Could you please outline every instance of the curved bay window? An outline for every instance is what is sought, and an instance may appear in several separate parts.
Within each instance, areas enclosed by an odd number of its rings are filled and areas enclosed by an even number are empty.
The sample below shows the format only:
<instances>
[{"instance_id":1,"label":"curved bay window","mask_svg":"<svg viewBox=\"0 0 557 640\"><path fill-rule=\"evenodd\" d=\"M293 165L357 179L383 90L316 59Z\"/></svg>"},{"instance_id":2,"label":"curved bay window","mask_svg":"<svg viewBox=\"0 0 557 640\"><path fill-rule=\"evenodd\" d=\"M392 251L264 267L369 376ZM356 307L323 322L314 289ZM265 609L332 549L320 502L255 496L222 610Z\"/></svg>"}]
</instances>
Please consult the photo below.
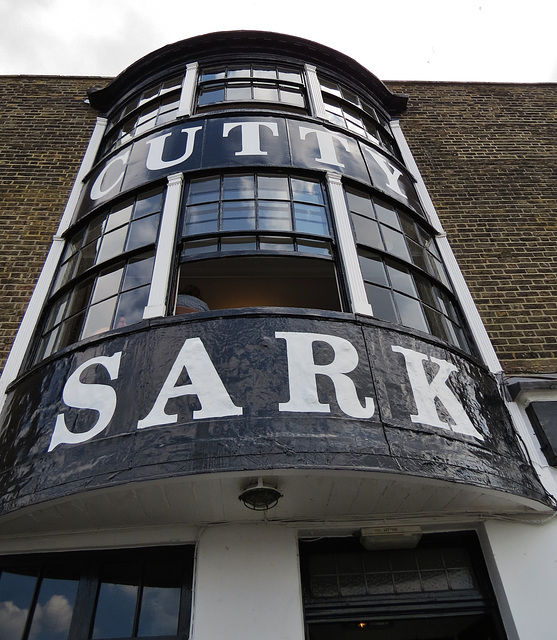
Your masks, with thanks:
<instances>
[{"instance_id":1,"label":"curved bay window","mask_svg":"<svg viewBox=\"0 0 557 640\"><path fill-rule=\"evenodd\" d=\"M353 91L335 82L324 78L320 76L319 79L326 116L331 123L338 125L374 142L387 150L392 154L398 157L398 151L390 130L388 121L377 108L361 98Z\"/></svg>"},{"instance_id":2,"label":"curved bay window","mask_svg":"<svg viewBox=\"0 0 557 640\"><path fill-rule=\"evenodd\" d=\"M35 358L36 362L79 340L113 329L129 325L141 321L148 298L154 261L154 248L157 238L160 218L164 197L164 188L158 188L124 200L95 216L68 237L65 251L52 289L51 296L44 320Z\"/></svg>"},{"instance_id":3,"label":"curved bay window","mask_svg":"<svg viewBox=\"0 0 557 640\"><path fill-rule=\"evenodd\" d=\"M205 301L211 309L256 306L299 307L340 310L341 306L335 267L333 262L334 240L323 187L318 180L284 175L250 174L209 176L191 181L186 195L178 295L194 284L201 292Z\"/></svg>"},{"instance_id":4,"label":"curved bay window","mask_svg":"<svg viewBox=\"0 0 557 640\"><path fill-rule=\"evenodd\" d=\"M201 108L220 104L237 103L275 103L287 108L306 109L306 98L302 71L286 65L258 63L240 65L236 64L209 66L200 71L198 85L198 107Z\"/></svg>"},{"instance_id":5,"label":"curved bay window","mask_svg":"<svg viewBox=\"0 0 557 640\"><path fill-rule=\"evenodd\" d=\"M152 85L131 99L110 118L106 136L104 140L101 155L107 154L157 126L173 121L176 117L179 106L183 74L179 74Z\"/></svg>"},{"instance_id":6,"label":"curved bay window","mask_svg":"<svg viewBox=\"0 0 557 640\"><path fill-rule=\"evenodd\" d=\"M358 255L366 292L375 317L430 333L468 352L473 352L472 343L468 336L451 286L433 236L423 223L416 221L401 207L348 186L345 191L348 205L356 236Z\"/></svg>"}]
</instances>

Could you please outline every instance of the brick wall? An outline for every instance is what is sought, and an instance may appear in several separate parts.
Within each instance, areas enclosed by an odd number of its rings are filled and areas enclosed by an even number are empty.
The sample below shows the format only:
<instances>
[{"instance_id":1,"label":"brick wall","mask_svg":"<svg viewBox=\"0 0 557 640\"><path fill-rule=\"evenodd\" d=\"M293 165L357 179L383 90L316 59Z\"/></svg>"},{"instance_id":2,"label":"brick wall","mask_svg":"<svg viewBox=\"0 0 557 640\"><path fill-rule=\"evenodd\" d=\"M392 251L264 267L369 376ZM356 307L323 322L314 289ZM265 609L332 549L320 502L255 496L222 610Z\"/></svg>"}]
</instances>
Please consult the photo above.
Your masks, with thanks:
<instances>
[{"instance_id":1,"label":"brick wall","mask_svg":"<svg viewBox=\"0 0 557 640\"><path fill-rule=\"evenodd\" d=\"M0 102L2 113L0 120L0 367L2 367L38 277L62 213L95 122L96 114L85 102L87 88L107 80L91 78L73 78L30 76L0 76Z\"/></svg>"},{"instance_id":2,"label":"brick wall","mask_svg":"<svg viewBox=\"0 0 557 640\"><path fill-rule=\"evenodd\" d=\"M409 107L400 122L503 365L507 374L557 372L557 85L458 84L452 83L392 83L388 85L395 91L410 94ZM84 102L87 88L107 82L104 78L0 77L0 98L3 110L0 126L0 362L2 367L58 224L97 115Z\"/></svg>"},{"instance_id":3,"label":"brick wall","mask_svg":"<svg viewBox=\"0 0 557 640\"><path fill-rule=\"evenodd\" d=\"M402 127L505 371L509 373L557 372L557 84L533 85L454 83L391 83L390 89L410 95L408 111L400 118Z\"/></svg>"}]
</instances>

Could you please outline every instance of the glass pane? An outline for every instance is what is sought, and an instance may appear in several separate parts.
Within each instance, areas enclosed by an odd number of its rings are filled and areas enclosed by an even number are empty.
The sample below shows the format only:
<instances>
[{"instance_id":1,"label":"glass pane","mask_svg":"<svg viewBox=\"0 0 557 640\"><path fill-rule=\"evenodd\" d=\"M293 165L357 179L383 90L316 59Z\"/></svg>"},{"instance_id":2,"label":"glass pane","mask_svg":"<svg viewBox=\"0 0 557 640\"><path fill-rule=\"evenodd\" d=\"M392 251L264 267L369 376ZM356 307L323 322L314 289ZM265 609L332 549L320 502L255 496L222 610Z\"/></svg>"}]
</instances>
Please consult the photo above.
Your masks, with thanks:
<instances>
[{"instance_id":1,"label":"glass pane","mask_svg":"<svg viewBox=\"0 0 557 640\"><path fill-rule=\"evenodd\" d=\"M76 256L76 265L71 277L76 277L94 265L96 261L98 248L100 244L100 240L87 244Z\"/></svg>"},{"instance_id":2,"label":"glass pane","mask_svg":"<svg viewBox=\"0 0 557 640\"><path fill-rule=\"evenodd\" d=\"M138 632L138 637L161 635L175 635L177 632L179 612L181 584L180 565L174 562L163 561L155 563L150 561L146 566L141 604Z\"/></svg>"},{"instance_id":3,"label":"glass pane","mask_svg":"<svg viewBox=\"0 0 557 640\"><path fill-rule=\"evenodd\" d=\"M253 96L254 100L269 101L278 102L278 89L275 87L262 86L260 85L255 85L253 91Z\"/></svg>"},{"instance_id":4,"label":"glass pane","mask_svg":"<svg viewBox=\"0 0 557 640\"><path fill-rule=\"evenodd\" d=\"M23 632L32 601L37 579L35 570L29 569L22 573L17 573L10 571L3 571L0 577L0 637L9 639L19 640Z\"/></svg>"},{"instance_id":5,"label":"glass pane","mask_svg":"<svg viewBox=\"0 0 557 640\"><path fill-rule=\"evenodd\" d=\"M313 597L335 597L339 595L339 588L336 574L331 576L314 576L311 581L311 591Z\"/></svg>"},{"instance_id":6,"label":"glass pane","mask_svg":"<svg viewBox=\"0 0 557 640\"><path fill-rule=\"evenodd\" d=\"M383 223L398 229L401 229L400 223L396 212L394 208L387 204L383 202L378 200L374 200L374 206L379 222Z\"/></svg>"},{"instance_id":7,"label":"glass pane","mask_svg":"<svg viewBox=\"0 0 557 640\"><path fill-rule=\"evenodd\" d=\"M421 304L416 300L395 292L394 295L396 303L398 307L401 318L401 321L403 325L427 332L429 331L422 309Z\"/></svg>"},{"instance_id":8,"label":"glass pane","mask_svg":"<svg viewBox=\"0 0 557 640\"><path fill-rule=\"evenodd\" d=\"M461 569L448 569L447 571L449 583L451 589L473 589L476 585L471 570L467 568Z\"/></svg>"},{"instance_id":9,"label":"glass pane","mask_svg":"<svg viewBox=\"0 0 557 640\"><path fill-rule=\"evenodd\" d=\"M388 286L388 282L383 262L379 256L364 255L360 255L359 260L364 280L368 282L372 282L379 285Z\"/></svg>"},{"instance_id":10,"label":"glass pane","mask_svg":"<svg viewBox=\"0 0 557 640\"><path fill-rule=\"evenodd\" d=\"M221 251L254 251L256 248L256 239L253 237L239 237L233 236L231 237L226 237L222 238L221 245Z\"/></svg>"},{"instance_id":11,"label":"glass pane","mask_svg":"<svg viewBox=\"0 0 557 640\"><path fill-rule=\"evenodd\" d=\"M376 573L372 574L367 574L366 577L367 587L368 593L373 595L378 594L390 594L394 593L394 587L393 578L391 573Z\"/></svg>"},{"instance_id":12,"label":"glass pane","mask_svg":"<svg viewBox=\"0 0 557 640\"><path fill-rule=\"evenodd\" d=\"M366 595L366 588L363 574L355 574L353 575L339 575L339 580L341 595L344 596L357 596Z\"/></svg>"},{"instance_id":13,"label":"glass pane","mask_svg":"<svg viewBox=\"0 0 557 640\"><path fill-rule=\"evenodd\" d=\"M402 229L404 233L415 241L419 243L421 239L415 224L409 217L403 213L399 213L399 217L402 224Z\"/></svg>"},{"instance_id":14,"label":"glass pane","mask_svg":"<svg viewBox=\"0 0 557 640\"><path fill-rule=\"evenodd\" d=\"M154 256L146 257L142 256L131 260L127 267L122 288L123 291L150 283L152 274L154 261Z\"/></svg>"},{"instance_id":15,"label":"glass pane","mask_svg":"<svg viewBox=\"0 0 557 640\"><path fill-rule=\"evenodd\" d=\"M185 231L185 235L189 235L203 233L214 232L218 230L218 203L209 204L190 206L187 209Z\"/></svg>"},{"instance_id":16,"label":"glass pane","mask_svg":"<svg viewBox=\"0 0 557 640\"><path fill-rule=\"evenodd\" d=\"M301 77L299 72L291 71L286 69L278 68L278 78L283 81L291 82L296 83L302 83Z\"/></svg>"},{"instance_id":17,"label":"glass pane","mask_svg":"<svg viewBox=\"0 0 557 640\"><path fill-rule=\"evenodd\" d=\"M393 289L397 290L412 296L417 297L416 291L412 277L407 268L389 261L387 261L387 269L391 284Z\"/></svg>"},{"instance_id":18,"label":"glass pane","mask_svg":"<svg viewBox=\"0 0 557 640\"><path fill-rule=\"evenodd\" d=\"M378 223L374 220L358 215L353 215L352 219L356 236L357 242L367 246L380 249L384 249L384 245L383 240L380 234Z\"/></svg>"},{"instance_id":19,"label":"glass pane","mask_svg":"<svg viewBox=\"0 0 557 640\"><path fill-rule=\"evenodd\" d=\"M258 197L262 199L285 200L289 200L290 198L288 184L288 178L284 176L257 176Z\"/></svg>"},{"instance_id":20,"label":"glass pane","mask_svg":"<svg viewBox=\"0 0 557 640\"><path fill-rule=\"evenodd\" d=\"M30 631L29 638L36 640L67 640L73 613L73 609L79 581L77 576L73 579L62 579L45 577L42 581Z\"/></svg>"},{"instance_id":21,"label":"glass pane","mask_svg":"<svg viewBox=\"0 0 557 640\"><path fill-rule=\"evenodd\" d=\"M125 241L128 229L126 225L103 236L100 250L97 257L96 263L98 264L116 256L120 255L123 251Z\"/></svg>"},{"instance_id":22,"label":"glass pane","mask_svg":"<svg viewBox=\"0 0 557 640\"><path fill-rule=\"evenodd\" d=\"M297 179L292 179L292 190L294 199L303 202L323 204L323 197L320 183Z\"/></svg>"},{"instance_id":23,"label":"glass pane","mask_svg":"<svg viewBox=\"0 0 557 640\"><path fill-rule=\"evenodd\" d=\"M210 69L204 70L201 74L201 79L200 77L201 82L209 81L214 80L224 79L225 75L225 71L221 68L217 68L215 69Z\"/></svg>"},{"instance_id":24,"label":"glass pane","mask_svg":"<svg viewBox=\"0 0 557 640\"><path fill-rule=\"evenodd\" d=\"M280 91L280 101L287 104L298 107L305 107L305 102L303 94L299 91L281 88Z\"/></svg>"},{"instance_id":25,"label":"glass pane","mask_svg":"<svg viewBox=\"0 0 557 640\"><path fill-rule=\"evenodd\" d=\"M261 78L276 79L277 75L276 69L273 67L259 67L257 68L253 68L252 72L253 78Z\"/></svg>"},{"instance_id":26,"label":"glass pane","mask_svg":"<svg viewBox=\"0 0 557 640\"><path fill-rule=\"evenodd\" d=\"M162 192L158 189L157 191L144 194L138 197L133 214L133 219L135 219L160 211L162 207Z\"/></svg>"},{"instance_id":27,"label":"glass pane","mask_svg":"<svg viewBox=\"0 0 557 640\"><path fill-rule=\"evenodd\" d=\"M129 222L133 208L133 202L129 201L112 210L107 219L106 225L104 229L105 233Z\"/></svg>"},{"instance_id":28,"label":"glass pane","mask_svg":"<svg viewBox=\"0 0 557 640\"><path fill-rule=\"evenodd\" d=\"M259 201L259 212L258 228L265 230L292 231L291 211L289 202L274 201Z\"/></svg>"},{"instance_id":29,"label":"glass pane","mask_svg":"<svg viewBox=\"0 0 557 640\"><path fill-rule=\"evenodd\" d=\"M452 336L450 334L447 326L449 322L447 318L438 312L428 307L424 307L425 314L432 334L446 341L453 342Z\"/></svg>"},{"instance_id":30,"label":"glass pane","mask_svg":"<svg viewBox=\"0 0 557 640\"><path fill-rule=\"evenodd\" d=\"M115 564L106 567L102 577L94 621L92 638L96 639L109 638L128 638L132 636L134 615L135 611L140 577L138 567L131 564Z\"/></svg>"},{"instance_id":31,"label":"glass pane","mask_svg":"<svg viewBox=\"0 0 557 640\"><path fill-rule=\"evenodd\" d=\"M222 231L251 229L255 229L255 205L253 201L238 202L223 202L222 213Z\"/></svg>"},{"instance_id":32,"label":"glass pane","mask_svg":"<svg viewBox=\"0 0 557 640\"><path fill-rule=\"evenodd\" d=\"M251 69L244 67L228 67L227 78L249 78L251 75Z\"/></svg>"},{"instance_id":33,"label":"glass pane","mask_svg":"<svg viewBox=\"0 0 557 640\"><path fill-rule=\"evenodd\" d=\"M159 217L158 215L153 215L133 222L131 223L128 237L126 245L126 252L155 242L157 237Z\"/></svg>"},{"instance_id":34,"label":"glass pane","mask_svg":"<svg viewBox=\"0 0 557 640\"><path fill-rule=\"evenodd\" d=\"M244 199L252 199L255 197L254 186L254 175L239 175L237 176L225 176L223 180L223 200Z\"/></svg>"},{"instance_id":35,"label":"glass pane","mask_svg":"<svg viewBox=\"0 0 557 640\"><path fill-rule=\"evenodd\" d=\"M396 572L393 574L395 585L395 589L397 593L420 592L421 588L420 578L417 571L411 571L407 572Z\"/></svg>"},{"instance_id":36,"label":"glass pane","mask_svg":"<svg viewBox=\"0 0 557 640\"><path fill-rule=\"evenodd\" d=\"M117 294L119 290L121 279L124 269L123 265L121 268L103 273L97 278L91 302L94 304L104 299Z\"/></svg>"},{"instance_id":37,"label":"glass pane","mask_svg":"<svg viewBox=\"0 0 557 640\"><path fill-rule=\"evenodd\" d=\"M385 243L386 250L391 254L410 262L410 257L403 234L393 230L388 227L380 226Z\"/></svg>"},{"instance_id":38,"label":"glass pane","mask_svg":"<svg viewBox=\"0 0 557 640\"><path fill-rule=\"evenodd\" d=\"M92 278L81 283L74 288L71 295L66 313L65 312L66 317L70 316L83 309L87 306L94 281Z\"/></svg>"},{"instance_id":39,"label":"glass pane","mask_svg":"<svg viewBox=\"0 0 557 640\"><path fill-rule=\"evenodd\" d=\"M321 255L331 256L331 248L329 243L317 240L301 239L297 240L298 251L300 252L313 253Z\"/></svg>"},{"instance_id":40,"label":"glass pane","mask_svg":"<svg viewBox=\"0 0 557 640\"><path fill-rule=\"evenodd\" d=\"M288 251L294 251L294 244L292 238L272 237L261 237L260 242L260 246L261 250Z\"/></svg>"},{"instance_id":41,"label":"glass pane","mask_svg":"<svg viewBox=\"0 0 557 640\"><path fill-rule=\"evenodd\" d=\"M336 83L328 81L329 80L324 80L320 78L320 84L323 89L327 92L342 98L342 95L339 87Z\"/></svg>"},{"instance_id":42,"label":"glass pane","mask_svg":"<svg viewBox=\"0 0 557 640\"><path fill-rule=\"evenodd\" d=\"M379 287L371 284L365 283L365 287L368 299L372 307L374 317L376 317L382 320L398 323L398 318L394 306L390 290Z\"/></svg>"},{"instance_id":43,"label":"glass pane","mask_svg":"<svg viewBox=\"0 0 557 640\"><path fill-rule=\"evenodd\" d=\"M68 293L58 300L54 302L52 307L49 313L48 319L45 326L45 331L48 330L60 322L64 317L66 308L70 293Z\"/></svg>"},{"instance_id":44,"label":"glass pane","mask_svg":"<svg viewBox=\"0 0 557 640\"><path fill-rule=\"evenodd\" d=\"M145 286L123 293L120 297L114 320L115 323L114 328L120 328L142 321L145 306L147 305L149 293L149 286Z\"/></svg>"},{"instance_id":45,"label":"glass pane","mask_svg":"<svg viewBox=\"0 0 557 640\"><path fill-rule=\"evenodd\" d=\"M188 199L188 204L204 203L218 201L220 196L220 178L208 178L210 179L194 180L190 183Z\"/></svg>"},{"instance_id":46,"label":"glass pane","mask_svg":"<svg viewBox=\"0 0 557 640\"><path fill-rule=\"evenodd\" d=\"M60 325L60 329L57 336L56 342L53 346L53 351L59 350L75 342L79 339L79 335L81 331L82 325L84 318L84 312L82 312L65 321Z\"/></svg>"},{"instance_id":47,"label":"glass pane","mask_svg":"<svg viewBox=\"0 0 557 640\"><path fill-rule=\"evenodd\" d=\"M425 571L421 572L421 576L423 588L424 591L445 591L449 589L448 584L447 577L444 571L440 570L435 571Z\"/></svg>"},{"instance_id":48,"label":"glass pane","mask_svg":"<svg viewBox=\"0 0 557 640\"><path fill-rule=\"evenodd\" d=\"M187 256L193 255L201 253L213 252L218 250L218 243L217 239L212 239L189 242L185 243L184 248L182 255Z\"/></svg>"},{"instance_id":49,"label":"glass pane","mask_svg":"<svg viewBox=\"0 0 557 640\"><path fill-rule=\"evenodd\" d=\"M82 334L81 339L100 334L105 332L111 329L115 305L117 300L117 295L95 305L91 306L88 312Z\"/></svg>"},{"instance_id":50,"label":"glass pane","mask_svg":"<svg viewBox=\"0 0 557 640\"><path fill-rule=\"evenodd\" d=\"M233 86L228 86L226 89L226 101L242 101L251 100L252 94L252 90L251 85L235 85Z\"/></svg>"},{"instance_id":51,"label":"glass pane","mask_svg":"<svg viewBox=\"0 0 557 640\"><path fill-rule=\"evenodd\" d=\"M216 87L212 88L203 88L200 93L198 101L199 106L203 106L211 104L219 103L224 101L224 87Z\"/></svg>"},{"instance_id":52,"label":"glass pane","mask_svg":"<svg viewBox=\"0 0 557 640\"><path fill-rule=\"evenodd\" d=\"M89 224L86 230L83 242L84 245L98 238L101 234L103 230L105 222L107 216L106 214L98 217L93 220Z\"/></svg>"},{"instance_id":53,"label":"glass pane","mask_svg":"<svg viewBox=\"0 0 557 640\"><path fill-rule=\"evenodd\" d=\"M351 212L356 213L369 218L375 219L375 213L373 209L371 199L363 194L350 191L346 191L348 206Z\"/></svg>"},{"instance_id":54,"label":"glass pane","mask_svg":"<svg viewBox=\"0 0 557 640\"><path fill-rule=\"evenodd\" d=\"M322 207L306 204L294 203L294 211L296 230L317 235L329 235L329 230L324 207Z\"/></svg>"}]
</instances>

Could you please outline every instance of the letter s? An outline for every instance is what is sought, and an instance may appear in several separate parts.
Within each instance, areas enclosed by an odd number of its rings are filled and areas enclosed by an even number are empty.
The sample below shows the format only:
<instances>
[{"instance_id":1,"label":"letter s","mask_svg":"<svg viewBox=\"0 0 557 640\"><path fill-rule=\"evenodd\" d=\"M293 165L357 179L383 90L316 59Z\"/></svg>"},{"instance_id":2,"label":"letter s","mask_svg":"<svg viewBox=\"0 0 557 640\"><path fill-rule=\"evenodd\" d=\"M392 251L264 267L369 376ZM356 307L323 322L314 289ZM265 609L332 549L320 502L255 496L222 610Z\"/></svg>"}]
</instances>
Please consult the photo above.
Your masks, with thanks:
<instances>
[{"instance_id":1,"label":"letter s","mask_svg":"<svg viewBox=\"0 0 557 640\"><path fill-rule=\"evenodd\" d=\"M118 352L111 356L101 356L90 359L77 368L68 379L64 387L62 398L66 405L74 408L95 410L99 412L99 417L95 425L88 432L76 433L71 432L67 429L64 414L58 414L48 451L51 451L60 444L77 444L85 442L102 432L107 426L114 415L117 399L115 390L110 386L99 384L85 384L80 381L81 374L88 368L96 364L103 366L109 374L111 380L117 380L122 352Z\"/></svg>"}]
</instances>

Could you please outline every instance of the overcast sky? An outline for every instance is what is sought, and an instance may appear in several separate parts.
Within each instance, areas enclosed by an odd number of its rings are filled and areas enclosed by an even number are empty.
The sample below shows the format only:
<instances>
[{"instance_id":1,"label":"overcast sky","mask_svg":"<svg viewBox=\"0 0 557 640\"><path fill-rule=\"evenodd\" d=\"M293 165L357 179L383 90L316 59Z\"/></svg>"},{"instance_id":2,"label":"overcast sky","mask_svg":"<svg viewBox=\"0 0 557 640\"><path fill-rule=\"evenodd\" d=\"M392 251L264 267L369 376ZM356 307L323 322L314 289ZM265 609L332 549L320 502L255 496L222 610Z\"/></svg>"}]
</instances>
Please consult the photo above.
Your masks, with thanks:
<instances>
[{"instance_id":1,"label":"overcast sky","mask_svg":"<svg viewBox=\"0 0 557 640\"><path fill-rule=\"evenodd\" d=\"M557 0L405 0L354 0L350 3L339 0L189 0L0 0L0 74L116 75L135 60L164 45L207 32L235 29L257 29L292 34L320 42L354 58L383 80L441 80L464 81L557 82Z\"/></svg>"}]
</instances>

